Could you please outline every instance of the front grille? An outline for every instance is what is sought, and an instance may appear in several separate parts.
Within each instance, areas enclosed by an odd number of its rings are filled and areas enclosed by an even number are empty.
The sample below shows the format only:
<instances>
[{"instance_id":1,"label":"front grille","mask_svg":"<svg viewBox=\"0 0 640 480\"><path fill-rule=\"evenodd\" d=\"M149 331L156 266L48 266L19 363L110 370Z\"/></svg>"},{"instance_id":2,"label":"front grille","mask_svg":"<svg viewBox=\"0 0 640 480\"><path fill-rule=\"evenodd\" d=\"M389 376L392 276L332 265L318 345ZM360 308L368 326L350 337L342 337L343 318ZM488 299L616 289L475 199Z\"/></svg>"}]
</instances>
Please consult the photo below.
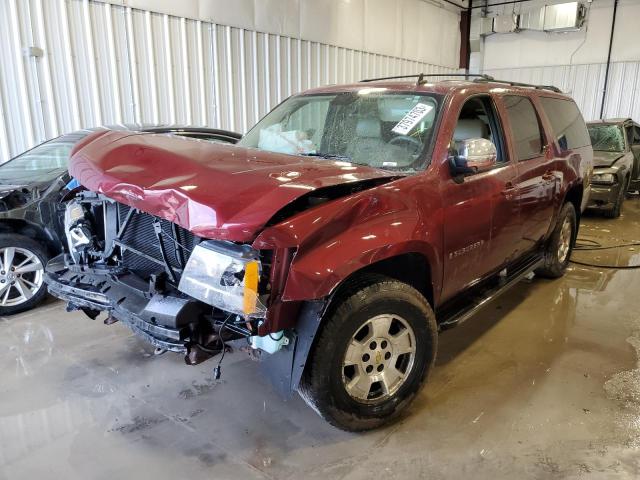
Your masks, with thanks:
<instances>
[{"instance_id":1,"label":"front grille","mask_svg":"<svg viewBox=\"0 0 640 480\"><path fill-rule=\"evenodd\" d=\"M183 228L173 223L146 213L134 210L119 240L121 246L123 266L145 279L149 278L153 274L158 274L166 270L154 226L154 222L159 222L161 226L163 244L169 265L178 279L193 248L200 242L200 238ZM124 224L131 208L123 204L117 204L120 227Z\"/></svg>"}]
</instances>

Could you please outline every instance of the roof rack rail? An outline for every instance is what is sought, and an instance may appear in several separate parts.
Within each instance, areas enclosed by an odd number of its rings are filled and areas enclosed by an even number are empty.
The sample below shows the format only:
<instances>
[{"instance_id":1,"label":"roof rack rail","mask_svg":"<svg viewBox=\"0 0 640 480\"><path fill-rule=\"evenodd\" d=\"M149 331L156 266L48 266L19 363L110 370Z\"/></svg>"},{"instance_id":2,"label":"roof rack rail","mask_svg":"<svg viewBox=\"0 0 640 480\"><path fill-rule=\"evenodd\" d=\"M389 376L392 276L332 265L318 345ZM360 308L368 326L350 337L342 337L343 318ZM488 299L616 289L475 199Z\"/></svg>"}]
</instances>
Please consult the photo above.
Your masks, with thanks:
<instances>
[{"instance_id":1,"label":"roof rack rail","mask_svg":"<svg viewBox=\"0 0 640 480\"><path fill-rule=\"evenodd\" d=\"M494 79L490 76L485 74L474 74L452 73L430 74L419 73L419 74L404 75L384 77L363 79L359 82L369 82L387 80L402 79L413 78L417 78L417 85L424 83L426 78L435 77L451 77L472 78L481 79L485 81L491 81Z\"/></svg>"},{"instance_id":2,"label":"roof rack rail","mask_svg":"<svg viewBox=\"0 0 640 480\"><path fill-rule=\"evenodd\" d=\"M538 85L512 81L502 80L492 78L488 79L482 78L476 78L473 82L485 82L490 81L496 83L500 83L509 85L513 86L524 87L532 88L540 90L549 90L558 93L564 93L560 89L554 86L550 85Z\"/></svg>"},{"instance_id":3,"label":"roof rack rail","mask_svg":"<svg viewBox=\"0 0 640 480\"><path fill-rule=\"evenodd\" d=\"M437 77L446 77L463 78L468 79L473 78L473 82L492 82L505 84L515 86L533 88L540 90L549 90L558 93L564 93L558 88L551 85L540 85L504 80L500 80L486 74L447 73L433 74L428 74L420 73L418 74L402 75L363 79L359 82L370 82L388 80L402 79L417 78L416 84L419 85L426 83L426 78Z\"/></svg>"}]
</instances>

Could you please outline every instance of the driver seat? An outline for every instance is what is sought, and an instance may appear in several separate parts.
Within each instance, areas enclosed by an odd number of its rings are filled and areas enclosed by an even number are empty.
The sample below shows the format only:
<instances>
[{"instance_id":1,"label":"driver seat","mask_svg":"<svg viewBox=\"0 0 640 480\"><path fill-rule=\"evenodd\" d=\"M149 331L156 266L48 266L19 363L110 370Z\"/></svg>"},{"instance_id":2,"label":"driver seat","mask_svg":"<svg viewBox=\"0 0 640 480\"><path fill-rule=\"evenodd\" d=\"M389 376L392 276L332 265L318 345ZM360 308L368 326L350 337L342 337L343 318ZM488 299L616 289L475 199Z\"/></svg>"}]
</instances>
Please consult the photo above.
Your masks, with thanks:
<instances>
[{"instance_id":1,"label":"driver seat","mask_svg":"<svg viewBox=\"0 0 640 480\"><path fill-rule=\"evenodd\" d=\"M479 118L473 119L459 119L454 132L453 139L456 142L476 138L480 138L489 139L489 130L488 125Z\"/></svg>"},{"instance_id":2,"label":"driver seat","mask_svg":"<svg viewBox=\"0 0 640 480\"><path fill-rule=\"evenodd\" d=\"M384 157L384 149L386 144L382 138L382 127L381 122L377 117L367 116L358 119L355 129L355 135L347 149L347 154L355 163L365 163L371 166L380 166Z\"/></svg>"}]
</instances>

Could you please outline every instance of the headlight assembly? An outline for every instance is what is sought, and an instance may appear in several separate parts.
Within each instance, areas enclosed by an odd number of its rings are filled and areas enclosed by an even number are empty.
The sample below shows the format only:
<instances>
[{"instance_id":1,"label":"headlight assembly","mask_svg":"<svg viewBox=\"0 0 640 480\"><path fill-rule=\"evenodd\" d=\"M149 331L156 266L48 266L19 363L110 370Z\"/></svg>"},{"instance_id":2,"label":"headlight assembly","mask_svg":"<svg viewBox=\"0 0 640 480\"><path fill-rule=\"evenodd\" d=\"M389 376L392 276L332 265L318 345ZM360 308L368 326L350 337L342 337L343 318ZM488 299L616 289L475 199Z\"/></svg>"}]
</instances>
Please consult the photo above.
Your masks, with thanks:
<instances>
[{"instance_id":1,"label":"headlight assembly","mask_svg":"<svg viewBox=\"0 0 640 480\"><path fill-rule=\"evenodd\" d=\"M67 204L65 211L64 222L65 231L69 252L77 263L81 251L91 245L92 233L88 227L85 216L85 211L81 204L75 201L72 201Z\"/></svg>"},{"instance_id":2,"label":"headlight assembly","mask_svg":"<svg viewBox=\"0 0 640 480\"><path fill-rule=\"evenodd\" d=\"M616 181L616 177L614 174L610 173L595 173L592 177L592 183L595 184L614 184Z\"/></svg>"},{"instance_id":3,"label":"headlight assembly","mask_svg":"<svg viewBox=\"0 0 640 480\"><path fill-rule=\"evenodd\" d=\"M260 301L258 294L258 287L261 270L261 264L256 252L252 249L217 243L218 242L205 241L196 246L189 258L181 277L178 289L188 295L194 298L227 312L254 318L264 318L267 309Z\"/></svg>"}]
</instances>

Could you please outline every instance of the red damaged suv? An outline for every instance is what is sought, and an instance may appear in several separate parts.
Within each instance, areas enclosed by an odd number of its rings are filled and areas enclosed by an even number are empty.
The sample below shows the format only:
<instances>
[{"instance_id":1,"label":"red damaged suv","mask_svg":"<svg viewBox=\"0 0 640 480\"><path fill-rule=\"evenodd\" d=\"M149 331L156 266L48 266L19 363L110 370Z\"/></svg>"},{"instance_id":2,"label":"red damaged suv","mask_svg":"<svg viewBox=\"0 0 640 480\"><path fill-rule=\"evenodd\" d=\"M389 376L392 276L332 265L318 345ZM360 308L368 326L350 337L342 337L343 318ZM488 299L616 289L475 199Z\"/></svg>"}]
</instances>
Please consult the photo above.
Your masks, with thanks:
<instances>
[{"instance_id":1,"label":"red damaged suv","mask_svg":"<svg viewBox=\"0 0 640 480\"><path fill-rule=\"evenodd\" d=\"M248 343L263 360L264 372L282 392L298 392L324 419L345 430L365 430L379 426L396 417L420 390L435 362L439 330L467 319L492 298L534 270L539 276L558 277L565 271L578 228L580 214L587 201L593 154L586 126L574 102L553 88L500 82L487 77L433 82L427 74L346 85L318 88L290 97L268 114L234 146L166 135L110 131L92 134L75 148L69 171L82 185L67 202L64 213L68 252L47 264L47 281L50 292L93 318L106 310L105 324L120 321L158 349L184 353L187 364L197 364L223 352L234 339Z\"/></svg>"}]
</instances>

